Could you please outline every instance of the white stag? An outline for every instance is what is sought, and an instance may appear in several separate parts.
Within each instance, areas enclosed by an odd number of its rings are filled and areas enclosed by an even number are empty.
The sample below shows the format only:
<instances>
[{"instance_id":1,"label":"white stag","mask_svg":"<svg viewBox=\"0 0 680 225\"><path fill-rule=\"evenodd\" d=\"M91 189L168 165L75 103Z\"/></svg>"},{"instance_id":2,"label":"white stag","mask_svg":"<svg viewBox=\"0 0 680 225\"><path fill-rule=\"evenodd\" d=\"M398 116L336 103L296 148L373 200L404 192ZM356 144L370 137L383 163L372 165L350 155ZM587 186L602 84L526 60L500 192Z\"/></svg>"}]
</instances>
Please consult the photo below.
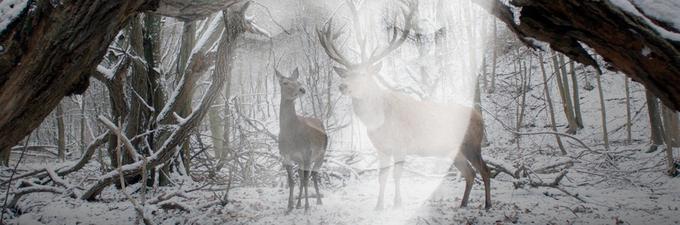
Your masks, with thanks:
<instances>
[{"instance_id":1,"label":"white stag","mask_svg":"<svg viewBox=\"0 0 680 225\"><path fill-rule=\"evenodd\" d=\"M405 2L411 12L404 11L405 25L402 34L395 28L386 47L374 50L371 54L366 54L365 39L358 39L358 43L362 43L360 63L353 63L340 52L333 40L341 35L332 33L331 23L316 32L327 55L333 60L343 66L333 68L342 79L339 89L345 95L350 96L354 113L366 127L369 138L378 153L379 161L379 195L376 209L382 209L387 172L393 161L394 165L395 196L394 203L397 207L401 205L400 181L405 155L448 157L453 159L455 167L459 169L466 181L461 207L465 207L475 178L475 170L481 174L485 189L485 208L491 208L490 191L490 171L481 156L481 144L483 133L483 125L480 114L472 108L456 104L442 104L417 100L409 96L389 90L385 90L377 83L376 78L381 68L380 60L404 43L409 34L417 3ZM355 29L359 28L357 6L348 0L354 16Z\"/></svg>"}]
</instances>

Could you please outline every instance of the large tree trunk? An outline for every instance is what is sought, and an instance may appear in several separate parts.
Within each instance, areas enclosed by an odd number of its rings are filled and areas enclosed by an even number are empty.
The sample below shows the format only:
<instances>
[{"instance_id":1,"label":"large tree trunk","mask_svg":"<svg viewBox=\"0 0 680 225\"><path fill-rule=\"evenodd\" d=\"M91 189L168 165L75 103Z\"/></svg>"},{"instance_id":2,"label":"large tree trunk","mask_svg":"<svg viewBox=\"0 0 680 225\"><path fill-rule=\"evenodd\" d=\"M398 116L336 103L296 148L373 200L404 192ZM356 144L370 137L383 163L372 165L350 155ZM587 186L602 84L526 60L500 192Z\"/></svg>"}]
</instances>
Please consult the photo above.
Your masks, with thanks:
<instances>
[{"instance_id":1,"label":"large tree trunk","mask_svg":"<svg viewBox=\"0 0 680 225\"><path fill-rule=\"evenodd\" d=\"M0 56L0 105L0 137L0 151L7 151L33 129L37 127L59 102L66 95L83 93L89 84L88 78L105 54L108 46L117 33L137 11L151 8L145 1L89 1L85 2L67 1L55 8L49 1L33 1L35 5L32 10L26 10L0 34L0 44L5 49Z\"/></svg>"},{"instance_id":2,"label":"large tree trunk","mask_svg":"<svg viewBox=\"0 0 680 225\"><path fill-rule=\"evenodd\" d=\"M187 1L169 0L117 0L115 1L64 1L55 7L50 1L28 1L34 5L26 7L5 29L0 31L0 43L2 47L0 58L0 121L0 155L8 155L9 149L40 124L64 96L83 93L89 85L89 76L93 73L105 54L108 46L122 27L126 25L130 18L139 12L153 10L158 14L191 19L201 18L211 13L225 8L240 0Z\"/></svg>"},{"instance_id":3,"label":"large tree trunk","mask_svg":"<svg viewBox=\"0 0 680 225\"><path fill-rule=\"evenodd\" d=\"M648 21L660 22L651 17L639 18L645 14L627 12L607 1L563 0L559 1L547 0L519 1L509 1L512 5L519 7L515 12L501 0L474 0L477 4L491 13L508 25L511 30L526 44L533 45L538 40L549 43L552 48L583 64L599 67L593 57L581 46L582 42L600 55L616 69L621 71L634 80L643 84L667 105L676 110L680 109L680 54L680 42L664 38ZM650 54L640 54L646 51ZM519 13L517 17L512 13ZM519 20L516 24L515 18Z\"/></svg>"}]
</instances>

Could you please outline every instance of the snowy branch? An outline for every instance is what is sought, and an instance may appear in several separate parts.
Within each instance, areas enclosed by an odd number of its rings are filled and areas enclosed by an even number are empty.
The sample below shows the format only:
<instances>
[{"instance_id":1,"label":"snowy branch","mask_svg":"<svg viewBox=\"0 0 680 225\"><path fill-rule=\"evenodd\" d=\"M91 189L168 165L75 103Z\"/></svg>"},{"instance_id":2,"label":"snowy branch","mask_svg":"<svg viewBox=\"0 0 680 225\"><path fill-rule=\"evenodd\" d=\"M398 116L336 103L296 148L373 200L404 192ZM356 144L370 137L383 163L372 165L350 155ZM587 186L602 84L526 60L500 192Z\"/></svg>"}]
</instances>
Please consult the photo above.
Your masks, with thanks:
<instances>
[{"instance_id":1,"label":"snowy branch","mask_svg":"<svg viewBox=\"0 0 680 225\"><path fill-rule=\"evenodd\" d=\"M201 0L197 1L173 0L161 0L157 9L150 12L152 13L164 16L173 17L183 20L189 20L187 21L202 19L210 15L210 14L224 10L234 4L241 2L243 0Z\"/></svg>"}]
</instances>

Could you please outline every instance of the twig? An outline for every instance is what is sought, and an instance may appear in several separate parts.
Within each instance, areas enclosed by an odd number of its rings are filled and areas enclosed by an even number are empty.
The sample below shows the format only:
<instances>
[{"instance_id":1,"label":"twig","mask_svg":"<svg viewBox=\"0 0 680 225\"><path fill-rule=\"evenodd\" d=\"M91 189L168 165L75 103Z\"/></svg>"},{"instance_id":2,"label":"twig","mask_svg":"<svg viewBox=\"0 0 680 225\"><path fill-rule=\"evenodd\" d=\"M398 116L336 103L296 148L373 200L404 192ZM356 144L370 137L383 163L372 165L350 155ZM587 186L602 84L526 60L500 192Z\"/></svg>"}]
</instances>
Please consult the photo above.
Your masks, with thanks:
<instances>
[{"instance_id":1,"label":"twig","mask_svg":"<svg viewBox=\"0 0 680 225\"><path fill-rule=\"evenodd\" d=\"M69 188L72 186L67 184L69 183L67 182L60 177L51 169L46 169L47 173L49 177L55 185L58 185L68 189Z\"/></svg>"},{"instance_id":2,"label":"twig","mask_svg":"<svg viewBox=\"0 0 680 225\"><path fill-rule=\"evenodd\" d=\"M9 192L11 187L11 183L19 165L21 162L26 151L28 147L28 144L30 140L32 133L30 133L26 139L26 141L23 149L20 156L8 181L8 184L2 208L2 212L0 215L0 224L4 224L4 216L7 203L7 200L9 196ZM16 194L15 197L16 199Z\"/></svg>"},{"instance_id":3,"label":"twig","mask_svg":"<svg viewBox=\"0 0 680 225\"><path fill-rule=\"evenodd\" d=\"M116 135L121 139L122 143L126 146L127 152L133 159L135 161L142 160L142 158L145 158L138 153L135 148L132 144L130 140L124 135L123 135L121 130L117 127L109 120L105 117L101 115L99 117L98 115L98 120L104 124L109 130L113 131L115 135Z\"/></svg>"},{"instance_id":4,"label":"twig","mask_svg":"<svg viewBox=\"0 0 680 225\"><path fill-rule=\"evenodd\" d=\"M166 200L158 203L159 208L166 209L177 209L182 210L187 212L191 212L192 211L191 207L183 203L178 202L170 200Z\"/></svg>"},{"instance_id":5,"label":"twig","mask_svg":"<svg viewBox=\"0 0 680 225\"><path fill-rule=\"evenodd\" d=\"M121 186L121 191L133 205L136 211L146 225L153 225L154 223L148 218L144 215L144 211L143 209L135 200L130 194L126 192L125 181L124 176L119 176L118 175ZM120 135L120 131L118 129L117 135L118 133L118 149L116 152L116 158L117 156L119 162L122 162L122 157L121 150L122 146L120 146L123 135ZM123 174L122 165L122 163L118 163L118 167L117 167L119 174ZM100 119L104 117L101 117L100 115Z\"/></svg>"},{"instance_id":6,"label":"twig","mask_svg":"<svg viewBox=\"0 0 680 225\"><path fill-rule=\"evenodd\" d=\"M501 165L487 160L486 163L492 166L492 169L496 170L496 173L491 175L492 178L495 178L498 174L503 173L507 174L516 179L519 179L519 177L514 174L516 173L509 172L511 171Z\"/></svg>"},{"instance_id":7,"label":"twig","mask_svg":"<svg viewBox=\"0 0 680 225\"><path fill-rule=\"evenodd\" d=\"M565 170L557 176L551 183L537 182L530 181L529 185L532 187L547 187L554 188L566 194L567 195L572 197L584 203L586 203L586 201L579 197L578 194L573 194L560 187L559 186L560 181L565 177L568 171L566 170Z\"/></svg>"},{"instance_id":8,"label":"twig","mask_svg":"<svg viewBox=\"0 0 680 225\"><path fill-rule=\"evenodd\" d=\"M481 109L485 111L493 118L502 125L505 130L511 133L518 135L534 135L547 134L558 135L566 137L572 139L576 141L582 146L589 151L595 153L603 155L609 155L606 153L594 150L585 144L583 141L576 137L569 134L557 132L548 131L536 132L517 132L505 124L491 112L484 108L480 105Z\"/></svg>"}]
</instances>

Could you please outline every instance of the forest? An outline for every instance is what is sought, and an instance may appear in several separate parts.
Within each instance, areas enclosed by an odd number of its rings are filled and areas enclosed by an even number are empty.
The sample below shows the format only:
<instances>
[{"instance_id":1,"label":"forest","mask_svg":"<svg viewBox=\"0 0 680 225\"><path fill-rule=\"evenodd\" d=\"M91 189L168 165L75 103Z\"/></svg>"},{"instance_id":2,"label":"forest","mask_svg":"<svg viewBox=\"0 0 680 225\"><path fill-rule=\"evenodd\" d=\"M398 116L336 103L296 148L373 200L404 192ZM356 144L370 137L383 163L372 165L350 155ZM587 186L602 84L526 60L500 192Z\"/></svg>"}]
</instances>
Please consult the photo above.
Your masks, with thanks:
<instances>
[{"instance_id":1,"label":"forest","mask_svg":"<svg viewBox=\"0 0 680 225\"><path fill-rule=\"evenodd\" d=\"M504 1L500 0L165 0L63 1L0 0L0 202L0 224L532 224L679 224L680 179L680 1L618 0L589 1L573 0Z\"/></svg>"}]
</instances>

